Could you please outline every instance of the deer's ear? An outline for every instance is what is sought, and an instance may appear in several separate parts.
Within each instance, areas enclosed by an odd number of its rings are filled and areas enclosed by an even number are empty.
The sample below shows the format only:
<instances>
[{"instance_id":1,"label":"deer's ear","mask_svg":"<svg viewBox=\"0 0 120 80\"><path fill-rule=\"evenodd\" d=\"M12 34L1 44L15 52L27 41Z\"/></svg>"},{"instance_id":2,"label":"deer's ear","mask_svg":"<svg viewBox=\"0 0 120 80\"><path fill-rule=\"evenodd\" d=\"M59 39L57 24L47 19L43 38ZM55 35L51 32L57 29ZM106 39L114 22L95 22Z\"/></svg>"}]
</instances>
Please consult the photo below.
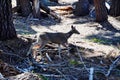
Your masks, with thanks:
<instances>
[{"instance_id":1,"label":"deer's ear","mask_svg":"<svg viewBox=\"0 0 120 80\"><path fill-rule=\"evenodd\" d=\"M74 27L75 26L71 25L71 28L74 29Z\"/></svg>"}]
</instances>

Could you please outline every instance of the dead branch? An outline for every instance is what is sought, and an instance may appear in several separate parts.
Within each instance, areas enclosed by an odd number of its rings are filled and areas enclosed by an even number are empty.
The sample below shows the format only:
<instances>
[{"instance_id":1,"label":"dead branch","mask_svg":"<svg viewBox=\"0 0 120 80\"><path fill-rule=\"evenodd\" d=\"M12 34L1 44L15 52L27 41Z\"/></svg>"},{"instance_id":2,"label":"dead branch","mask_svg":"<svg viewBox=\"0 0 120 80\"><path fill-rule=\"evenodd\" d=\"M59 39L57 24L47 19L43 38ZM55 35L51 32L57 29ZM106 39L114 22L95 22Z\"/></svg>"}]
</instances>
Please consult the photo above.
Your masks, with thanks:
<instances>
[{"instance_id":1,"label":"dead branch","mask_svg":"<svg viewBox=\"0 0 120 80\"><path fill-rule=\"evenodd\" d=\"M90 73L88 69L84 63L82 56L81 56L79 51L78 48L79 47L76 47L78 54L79 57L84 66L84 68L88 71L86 72Z\"/></svg>"},{"instance_id":2,"label":"dead branch","mask_svg":"<svg viewBox=\"0 0 120 80\"><path fill-rule=\"evenodd\" d=\"M47 77L51 77L62 78L64 76L60 75L50 74L40 74ZM63 75L66 77L70 77L72 75Z\"/></svg>"},{"instance_id":3,"label":"dead branch","mask_svg":"<svg viewBox=\"0 0 120 80\"><path fill-rule=\"evenodd\" d=\"M62 67L66 66L65 63L67 62L63 62L56 64L41 64L37 62L34 61L33 64L34 65L38 67L44 68L53 67Z\"/></svg>"},{"instance_id":4,"label":"dead branch","mask_svg":"<svg viewBox=\"0 0 120 80\"><path fill-rule=\"evenodd\" d=\"M55 7L50 6L50 9L56 11L56 10L67 11L72 11L73 9L73 7L71 6L53 6Z\"/></svg>"},{"instance_id":5,"label":"dead branch","mask_svg":"<svg viewBox=\"0 0 120 80\"><path fill-rule=\"evenodd\" d=\"M64 79L69 80L67 78L60 70L56 69L55 69L57 72L61 74L64 78Z\"/></svg>"},{"instance_id":6,"label":"dead branch","mask_svg":"<svg viewBox=\"0 0 120 80\"><path fill-rule=\"evenodd\" d=\"M91 66L90 71L89 80L93 80L94 68L92 67Z\"/></svg>"},{"instance_id":7,"label":"dead branch","mask_svg":"<svg viewBox=\"0 0 120 80\"><path fill-rule=\"evenodd\" d=\"M48 54L47 52L46 55L46 56L51 63L52 61L52 60Z\"/></svg>"},{"instance_id":8,"label":"dead branch","mask_svg":"<svg viewBox=\"0 0 120 80\"><path fill-rule=\"evenodd\" d=\"M29 66L31 67L24 69L20 69L22 68L16 67L17 71L18 70L22 73L31 71L35 68L33 66Z\"/></svg>"},{"instance_id":9,"label":"dead branch","mask_svg":"<svg viewBox=\"0 0 120 80\"><path fill-rule=\"evenodd\" d=\"M116 67L118 65L116 65L119 60L120 60L120 56L118 56L115 61L111 64L106 75L104 76L108 77L110 74L112 69Z\"/></svg>"}]
</instances>

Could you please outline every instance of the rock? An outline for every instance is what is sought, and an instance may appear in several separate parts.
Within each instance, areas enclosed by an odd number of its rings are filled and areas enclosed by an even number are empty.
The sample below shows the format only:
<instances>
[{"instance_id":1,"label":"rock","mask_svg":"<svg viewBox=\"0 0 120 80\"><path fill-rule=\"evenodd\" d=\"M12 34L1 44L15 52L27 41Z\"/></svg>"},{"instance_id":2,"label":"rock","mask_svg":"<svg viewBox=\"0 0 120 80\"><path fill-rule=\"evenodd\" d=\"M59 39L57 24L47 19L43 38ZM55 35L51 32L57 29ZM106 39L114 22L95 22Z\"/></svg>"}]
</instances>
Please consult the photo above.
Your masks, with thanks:
<instances>
[{"instance_id":1,"label":"rock","mask_svg":"<svg viewBox=\"0 0 120 80\"><path fill-rule=\"evenodd\" d=\"M44 80L37 75L33 73L25 72L27 73L18 74L20 75L8 77L8 80Z\"/></svg>"},{"instance_id":2,"label":"rock","mask_svg":"<svg viewBox=\"0 0 120 80\"><path fill-rule=\"evenodd\" d=\"M73 3L73 14L77 16L85 16L89 14L89 4L88 0L80 0L77 2Z\"/></svg>"}]
</instances>

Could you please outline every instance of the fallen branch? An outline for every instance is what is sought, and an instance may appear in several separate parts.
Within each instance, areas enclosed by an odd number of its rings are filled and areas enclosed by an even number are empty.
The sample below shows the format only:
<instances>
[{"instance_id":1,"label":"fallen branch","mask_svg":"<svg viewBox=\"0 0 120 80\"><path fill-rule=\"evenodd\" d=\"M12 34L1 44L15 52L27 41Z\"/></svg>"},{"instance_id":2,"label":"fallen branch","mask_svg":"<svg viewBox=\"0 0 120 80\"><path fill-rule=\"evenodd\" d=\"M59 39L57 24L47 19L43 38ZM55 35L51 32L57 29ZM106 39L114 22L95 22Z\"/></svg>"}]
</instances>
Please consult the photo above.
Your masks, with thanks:
<instances>
[{"instance_id":1,"label":"fallen branch","mask_svg":"<svg viewBox=\"0 0 120 80\"><path fill-rule=\"evenodd\" d=\"M56 69L55 69L57 72L61 74L61 76L65 77L63 78L67 80L69 80L67 78L60 70Z\"/></svg>"},{"instance_id":2,"label":"fallen branch","mask_svg":"<svg viewBox=\"0 0 120 80\"><path fill-rule=\"evenodd\" d=\"M52 60L48 54L47 52L46 55L46 56L51 63L52 61Z\"/></svg>"},{"instance_id":3,"label":"fallen branch","mask_svg":"<svg viewBox=\"0 0 120 80\"><path fill-rule=\"evenodd\" d=\"M91 66L90 71L89 80L93 80L93 78L94 68L92 67Z\"/></svg>"},{"instance_id":4,"label":"fallen branch","mask_svg":"<svg viewBox=\"0 0 120 80\"><path fill-rule=\"evenodd\" d=\"M65 62L60 63L56 64L41 64L37 62L33 62L33 65L39 67L43 68L54 67L65 67L67 65L64 64Z\"/></svg>"},{"instance_id":5,"label":"fallen branch","mask_svg":"<svg viewBox=\"0 0 120 80\"><path fill-rule=\"evenodd\" d=\"M61 75L49 74L42 74L42 73L40 74L46 77L50 77L63 78L65 76L65 77L70 77L72 75L66 75L63 76Z\"/></svg>"},{"instance_id":6,"label":"fallen branch","mask_svg":"<svg viewBox=\"0 0 120 80\"><path fill-rule=\"evenodd\" d=\"M78 54L78 55L80 59L83 64L84 67L88 73L90 73L83 60L82 56L81 56L79 51L78 48L79 47L76 47Z\"/></svg>"},{"instance_id":7,"label":"fallen branch","mask_svg":"<svg viewBox=\"0 0 120 80\"><path fill-rule=\"evenodd\" d=\"M104 76L108 77L110 74L112 69L117 66L118 65L116 65L119 60L120 62L120 56L118 56L115 61L111 64L106 75Z\"/></svg>"},{"instance_id":8,"label":"fallen branch","mask_svg":"<svg viewBox=\"0 0 120 80\"><path fill-rule=\"evenodd\" d=\"M18 67L15 68L21 72L21 73L26 72L32 71L34 68L33 66L28 67L30 68L22 69Z\"/></svg>"}]
</instances>

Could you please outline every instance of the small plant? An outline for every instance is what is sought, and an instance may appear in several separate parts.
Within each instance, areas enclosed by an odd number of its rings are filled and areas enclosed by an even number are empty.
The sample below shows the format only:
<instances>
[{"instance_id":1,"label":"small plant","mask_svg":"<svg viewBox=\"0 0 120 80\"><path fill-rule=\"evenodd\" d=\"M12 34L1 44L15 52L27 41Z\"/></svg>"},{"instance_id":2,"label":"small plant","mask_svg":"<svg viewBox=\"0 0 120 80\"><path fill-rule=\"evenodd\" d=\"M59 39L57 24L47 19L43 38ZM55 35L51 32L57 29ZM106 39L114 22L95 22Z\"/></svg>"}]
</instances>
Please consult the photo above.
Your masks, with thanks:
<instances>
[{"instance_id":1,"label":"small plant","mask_svg":"<svg viewBox=\"0 0 120 80\"><path fill-rule=\"evenodd\" d=\"M107 41L97 38L92 38L91 41L97 43L105 43Z\"/></svg>"},{"instance_id":2,"label":"small plant","mask_svg":"<svg viewBox=\"0 0 120 80\"><path fill-rule=\"evenodd\" d=\"M81 64L79 62L73 59L68 62L72 65L76 65Z\"/></svg>"},{"instance_id":3,"label":"small plant","mask_svg":"<svg viewBox=\"0 0 120 80\"><path fill-rule=\"evenodd\" d=\"M37 74L40 79L43 80L47 80L49 79L44 76L39 74Z\"/></svg>"},{"instance_id":4,"label":"small plant","mask_svg":"<svg viewBox=\"0 0 120 80\"><path fill-rule=\"evenodd\" d=\"M46 78L46 77L42 75L39 75L37 76L43 80L48 80L48 78Z\"/></svg>"},{"instance_id":5,"label":"small plant","mask_svg":"<svg viewBox=\"0 0 120 80\"><path fill-rule=\"evenodd\" d=\"M47 80L49 79L44 76L37 73L34 72L36 71L32 70L32 73L36 74L40 79L43 80Z\"/></svg>"}]
</instances>

